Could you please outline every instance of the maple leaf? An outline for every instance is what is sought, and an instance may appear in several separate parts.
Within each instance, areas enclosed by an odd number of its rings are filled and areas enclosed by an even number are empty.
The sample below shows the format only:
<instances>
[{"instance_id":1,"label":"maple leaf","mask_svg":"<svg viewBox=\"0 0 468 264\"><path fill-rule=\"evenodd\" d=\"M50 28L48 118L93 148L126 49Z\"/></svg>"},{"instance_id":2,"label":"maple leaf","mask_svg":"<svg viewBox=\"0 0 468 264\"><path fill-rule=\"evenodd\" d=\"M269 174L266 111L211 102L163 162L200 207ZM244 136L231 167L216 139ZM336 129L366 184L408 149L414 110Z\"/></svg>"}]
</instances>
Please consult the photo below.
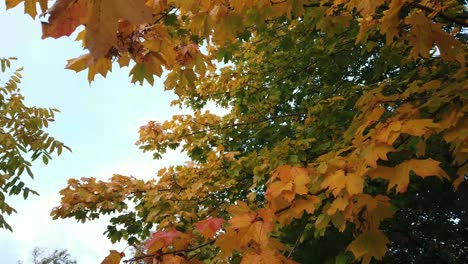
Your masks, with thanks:
<instances>
[{"instance_id":1,"label":"maple leaf","mask_svg":"<svg viewBox=\"0 0 468 264\"><path fill-rule=\"evenodd\" d=\"M173 243L174 239L178 238L180 236L181 232L178 231L174 228L170 229L172 230L166 231L159 231L152 234L151 239L146 242L145 247L147 250L147 254L151 254L166 246L167 246Z\"/></svg>"},{"instance_id":2,"label":"maple leaf","mask_svg":"<svg viewBox=\"0 0 468 264\"><path fill-rule=\"evenodd\" d=\"M372 178L381 178L389 180L388 190L395 186L397 193L405 192L409 183L410 171L412 171L417 175L424 178L430 176L436 176L440 178L444 178L449 179L447 174L439 166L440 162L436 161L432 159L420 160L412 159L403 162L398 165L394 167L379 166L375 169L370 171L369 174Z\"/></svg>"},{"instance_id":3,"label":"maple leaf","mask_svg":"<svg viewBox=\"0 0 468 264\"><path fill-rule=\"evenodd\" d=\"M98 58L100 59L93 61L95 62L88 66L88 81L91 83L94 79L95 75L99 74L104 77L106 77L107 73L111 71L112 71L112 61L106 58ZM75 66L77 66L76 63Z\"/></svg>"},{"instance_id":4,"label":"maple leaf","mask_svg":"<svg viewBox=\"0 0 468 264\"><path fill-rule=\"evenodd\" d=\"M152 19L152 10L144 4L144 0L95 0L92 5L88 21L87 20L86 27L85 46L95 58L99 58L107 54L108 50L115 44L117 40L116 36L118 27L118 20L123 19L135 24L139 24L150 23Z\"/></svg>"},{"instance_id":5,"label":"maple leaf","mask_svg":"<svg viewBox=\"0 0 468 264\"><path fill-rule=\"evenodd\" d=\"M309 175L307 169L298 167L288 166L280 166L273 172L271 180L280 179L280 181L276 181L270 184L265 194L270 201L277 197L281 195L285 199L290 202L294 199L295 194L303 195L308 193L308 186L311 180Z\"/></svg>"},{"instance_id":6,"label":"maple leaf","mask_svg":"<svg viewBox=\"0 0 468 264\"><path fill-rule=\"evenodd\" d=\"M412 14L405 19L405 22L412 26L411 30L411 34L409 38L409 41L413 47L411 51L411 56L416 60L420 55L423 57L429 57L429 52L432 47L434 42L432 38L431 21L421 12L417 12Z\"/></svg>"},{"instance_id":7,"label":"maple leaf","mask_svg":"<svg viewBox=\"0 0 468 264\"><path fill-rule=\"evenodd\" d=\"M261 264L279 264L288 263L284 257L273 250L269 249L264 249L266 250L262 250L256 254L252 253L245 254L242 258L241 262L239 263L244 264L256 263ZM292 263L294 262L289 262Z\"/></svg>"},{"instance_id":8,"label":"maple leaf","mask_svg":"<svg viewBox=\"0 0 468 264\"><path fill-rule=\"evenodd\" d=\"M343 197L339 197L335 199L331 205L331 207L325 212L329 215L332 215L336 213L336 211L344 211L349 202L349 201L347 198Z\"/></svg>"},{"instance_id":9,"label":"maple leaf","mask_svg":"<svg viewBox=\"0 0 468 264\"><path fill-rule=\"evenodd\" d=\"M303 195L308 193L308 184L309 184L311 180L308 173L307 169L303 168L293 167L290 172L294 175L294 181L293 179L294 185L294 191L296 194Z\"/></svg>"},{"instance_id":10,"label":"maple leaf","mask_svg":"<svg viewBox=\"0 0 468 264\"><path fill-rule=\"evenodd\" d=\"M346 178L344 170L340 169L327 176L321 184L322 189L323 188L329 188L332 192L335 197L345 188L346 184Z\"/></svg>"},{"instance_id":11,"label":"maple leaf","mask_svg":"<svg viewBox=\"0 0 468 264\"><path fill-rule=\"evenodd\" d=\"M214 218L212 217L205 220L200 221L194 224L197 231L201 233L205 238L212 238L220 229L225 220L221 218Z\"/></svg>"},{"instance_id":12,"label":"maple leaf","mask_svg":"<svg viewBox=\"0 0 468 264\"><path fill-rule=\"evenodd\" d=\"M291 213L290 214L295 218L299 218L303 216L304 211L310 214L311 214L315 211L316 207L317 204L321 202L321 200L316 196L310 196L306 199L298 199L294 200L290 209Z\"/></svg>"},{"instance_id":13,"label":"maple leaf","mask_svg":"<svg viewBox=\"0 0 468 264\"><path fill-rule=\"evenodd\" d=\"M220 235L216 240L215 245L221 249L220 254L225 257L227 257L231 255L233 251L239 248L240 246L240 239L238 233L232 228L227 228L225 233Z\"/></svg>"},{"instance_id":14,"label":"maple leaf","mask_svg":"<svg viewBox=\"0 0 468 264\"><path fill-rule=\"evenodd\" d=\"M363 1L359 1L359 3L357 7L358 12L360 12L363 17L366 17L374 14L376 8L382 5L385 1L383 0L361 0Z\"/></svg>"},{"instance_id":15,"label":"maple leaf","mask_svg":"<svg viewBox=\"0 0 468 264\"><path fill-rule=\"evenodd\" d=\"M89 54L85 54L76 58L68 60L67 62L68 62L65 68L73 70L77 72L79 72L89 67L93 63L93 59L91 55Z\"/></svg>"},{"instance_id":16,"label":"maple leaf","mask_svg":"<svg viewBox=\"0 0 468 264\"><path fill-rule=\"evenodd\" d=\"M162 258L162 263L167 264L177 264L186 263L186 261L183 257L176 255L172 255L172 254L170 255L164 255Z\"/></svg>"},{"instance_id":17,"label":"maple leaf","mask_svg":"<svg viewBox=\"0 0 468 264\"><path fill-rule=\"evenodd\" d=\"M377 168L377 161L380 160L388 160L387 155L389 152L393 152L396 151L392 145L382 143L378 142L374 142L371 144L369 144L369 146L365 148L362 154L362 155L366 161L367 165L368 165L373 168Z\"/></svg>"},{"instance_id":18,"label":"maple leaf","mask_svg":"<svg viewBox=\"0 0 468 264\"><path fill-rule=\"evenodd\" d=\"M6 0L5 2L7 10L8 9L12 8L18 5L19 3L24 2L24 12L29 15L34 19L36 17L37 13L37 6L36 8L37 3L39 3L42 11L43 11L44 13L47 8L48 0Z\"/></svg>"},{"instance_id":19,"label":"maple leaf","mask_svg":"<svg viewBox=\"0 0 468 264\"><path fill-rule=\"evenodd\" d=\"M355 240L351 242L347 249L353 253L356 259L362 258L362 263L366 264L370 263L371 259L374 258L380 261L387 251L387 245L389 241L388 239L382 231L377 229L372 229L374 230L367 231L359 235Z\"/></svg>"},{"instance_id":20,"label":"maple leaf","mask_svg":"<svg viewBox=\"0 0 468 264\"><path fill-rule=\"evenodd\" d=\"M52 7L48 12L49 16L48 22L42 22L43 39L49 37L55 38L59 38L63 36L70 36L75 30L78 26L86 23L87 22L90 10L90 1L84 0L58 0Z\"/></svg>"},{"instance_id":21,"label":"maple leaf","mask_svg":"<svg viewBox=\"0 0 468 264\"><path fill-rule=\"evenodd\" d=\"M276 181L268 186L268 188L265 194L268 200L272 200L277 197L281 195L287 200L291 202L294 197L293 191L293 183L291 182Z\"/></svg>"},{"instance_id":22,"label":"maple leaf","mask_svg":"<svg viewBox=\"0 0 468 264\"><path fill-rule=\"evenodd\" d=\"M110 250L110 251L109 255L105 257L105 259L100 263L103 264L119 264L121 260L125 255L123 252L119 253L118 251L114 250Z\"/></svg>"},{"instance_id":23,"label":"maple leaf","mask_svg":"<svg viewBox=\"0 0 468 264\"><path fill-rule=\"evenodd\" d=\"M406 2L408 0L394 0L390 2L389 9L383 12L384 16L381 20L381 25L380 30L385 36L386 34L386 40L388 44L392 43L395 37L398 36L399 15L401 9Z\"/></svg>"}]
</instances>

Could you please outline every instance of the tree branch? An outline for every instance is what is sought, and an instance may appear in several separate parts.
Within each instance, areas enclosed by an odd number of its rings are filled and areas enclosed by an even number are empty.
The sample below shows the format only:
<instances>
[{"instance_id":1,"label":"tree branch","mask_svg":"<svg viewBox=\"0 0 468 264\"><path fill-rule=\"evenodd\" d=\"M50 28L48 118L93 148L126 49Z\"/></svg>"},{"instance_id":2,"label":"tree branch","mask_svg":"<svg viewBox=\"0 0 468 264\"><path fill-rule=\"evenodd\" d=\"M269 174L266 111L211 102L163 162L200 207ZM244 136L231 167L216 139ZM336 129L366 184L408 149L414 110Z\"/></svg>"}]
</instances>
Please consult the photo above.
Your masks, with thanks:
<instances>
[{"instance_id":1,"label":"tree branch","mask_svg":"<svg viewBox=\"0 0 468 264\"><path fill-rule=\"evenodd\" d=\"M453 17L441 12L437 12L432 8L422 5L418 3L411 3L410 6L422 10L426 12L431 13L435 12L435 16L438 17L442 18L446 20L457 24L464 27L468 27L468 20L466 19L461 18L457 17Z\"/></svg>"},{"instance_id":2,"label":"tree branch","mask_svg":"<svg viewBox=\"0 0 468 264\"><path fill-rule=\"evenodd\" d=\"M217 240L215 239L209 241L196 246L187 248L188 249L177 250L166 252L159 252L157 253L144 255L135 257L131 259L123 261L125 263L131 263L140 260L148 258L152 258L159 257L166 255L174 254L174 255L182 253L187 253L212 244Z\"/></svg>"}]
</instances>

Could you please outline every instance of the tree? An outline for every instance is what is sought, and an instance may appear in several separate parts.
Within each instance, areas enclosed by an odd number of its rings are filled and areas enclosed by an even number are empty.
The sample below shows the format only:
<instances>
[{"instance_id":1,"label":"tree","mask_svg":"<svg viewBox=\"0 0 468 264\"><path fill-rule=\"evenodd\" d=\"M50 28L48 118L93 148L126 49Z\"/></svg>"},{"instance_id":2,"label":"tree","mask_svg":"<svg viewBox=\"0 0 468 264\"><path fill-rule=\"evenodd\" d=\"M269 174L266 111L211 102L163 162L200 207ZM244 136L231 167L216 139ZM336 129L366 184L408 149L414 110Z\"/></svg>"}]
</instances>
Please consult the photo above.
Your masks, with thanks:
<instances>
[{"instance_id":1,"label":"tree","mask_svg":"<svg viewBox=\"0 0 468 264\"><path fill-rule=\"evenodd\" d=\"M68 61L67 68L77 71L88 69L89 82L98 73L105 76L116 60L120 67L131 65L132 82L151 83L166 70L165 89L172 90L180 97L173 104L192 108L194 114L178 116L162 123L151 121L140 129L139 146L159 159L167 149L181 148L191 159L190 164L162 169L157 180L147 181L116 174L108 181L98 181L94 178L70 179L67 187L61 191L61 205L52 212L54 218L74 218L83 222L97 218L102 214L115 213L107 230L108 237L113 241L125 239L131 244L145 245L145 252L127 260L134 263L141 260L181 263L209 260L213 262L272 263L315 261L319 263L347 263L356 260L368 263L375 259L390 263L403 259L413 262L437 259L451 264L466 260L468 247L464 238L468 230L466 221L467 121L466 14L466 1L420 1L398 0L364 1L338 0L334 1L294 0L276 1L172 0L162 1L58 0L48 11L49 19L43 23L43 37L69 36L80 24L86 27L78 36L89 53ZM231 111L228 115L221 116L202 110L210 100ZM103 263L118 263L124 255L112 250ZM22 1L7 2L11 8ZM129 210L129 203L136 204L135 210Z\"/></svg>"},{"instance_id":2,"label":"tree","mask_svg":"<svg viewBox=\"0 0 468 264\"><path fill-rule=\"evenodd\" d=\"M21 178L25 171L32 179L33 175L31 162L41 157L43 162L46 165L55 151L59 156L64 148L69 149L69 148L49 135L44 130L50 122L54 122L54 115L59 110L48 108L28 107L23 103L24 98L20 93L19 85L22 77L21 73L22 67L13 72L9 79L1 80L0 89L0 228L12 230L11 226L7 223L4 217L5 214L9 215L17 211L6 202L6 196L10 196L22 194L25 200L31 194L39 195L38 193L26 186ZM11 61L16 60L15 58L0 58L1 69L2 75L7 74L11 66Z\"/></svg>"},{"instance_id":3,"label":"tree","mask_svg":"<svg viewBox=\"0 0 468 264\"><path fill-rule=\"evenodd\" d=\"M50 252L45 248L35 247L32 252L32 263L35 264L77 264L76 260L72 260L70 255L66 249L58 250L57 249L52 252ZM23 262L18 262L21 263Z\"/></svg>"}]
</instances>

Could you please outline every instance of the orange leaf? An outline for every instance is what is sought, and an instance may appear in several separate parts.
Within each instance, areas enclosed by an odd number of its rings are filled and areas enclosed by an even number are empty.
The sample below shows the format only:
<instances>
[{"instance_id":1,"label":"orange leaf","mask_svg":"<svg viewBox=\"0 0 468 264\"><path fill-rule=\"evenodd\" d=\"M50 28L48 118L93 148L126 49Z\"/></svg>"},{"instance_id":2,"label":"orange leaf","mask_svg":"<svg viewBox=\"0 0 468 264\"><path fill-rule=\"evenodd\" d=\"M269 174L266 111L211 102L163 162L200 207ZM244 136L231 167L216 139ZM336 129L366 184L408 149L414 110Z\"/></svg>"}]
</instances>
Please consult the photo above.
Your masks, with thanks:
<instances>
[{"instance_id":1,"label":"orange leaf","mask_svg":"<svg viewBox=\"0 0 468 264\"><path fill-rule=\"evenodd\" d=\"M290 210L291 211L291 215L295 218L299 218L303 216L304 211L310 214L314 212L316 208L315 207L321 200L316 196L309 196L307 200L305 199L298 199L294 200Z\"/></svg>"},{"instance_id":2,"label":"orange leaf","mask_svg":"<svg viewBox=\"0 0 468 264\"><path fill-rule=\"evenodd\" d=\"M211 238L218 232L225 220L221 218L211 218L201 221L200 221L194 224L197 231L201 233L205 238Z\"/></svg>"},{"instance_id":3,"label":"orange leaf","mask_svg":"<svg viewBox=\"0 0 468 264\"><path fill-rule=\"evenodd\" d=\"M220 254L225 257L227 257L231 255L234 250L239 248L240 246L240 240L238 236L238 233L231 228L227 228L225 233L220 235L216 240L215 245L220 248Z\"/></svg>"},{"instance_id":4,"label":"orange leaf","mask_svg":"<svg viewBox=\"0 0 468 264\"><path fill-rule=\"evenodd\" d=\"M248 214L239 215L234 217L229 220L229 222L231 225L231 227L236 229L246 227L250 225L251 225L254 220L256 215L252 213L248 213Z\"/></svg>"},{"instance_id":5,"label":"orange leaf","mask_svg":"<svg viewBox=\"0 0 468 264\"><path fill-rule=\"evenodd\" d=\"M50 15L49 19L47 23L43 22L42 25L42 29L43 33L42 37L43 39L48 37L57 38L64 36L70 36L80 24L85 24L88 18L89 10L90 8L89 1L83 0L72 1L68 0L58 0L48 12Z\"/></svg>"},{"instance_id":6,"label":"orange leaf","mask_svg":"<svg viewBox=\"0 0 468 264\"><path fill-rule=\"evenodd\" d=\"M290 172L294 175L294 192L297 194L303 195L308 193L308 184L309 184L311 180L308 174L308 173L307 169L303 168L293 167Z\"/></svg>"},{"instance_id":7,"label":"orange leaf","mask_svg":"<svg viewBox=\"0 0 468 264\"><path fill-rule=\"evenodd\" d=\"M328 188L331 190L335 197L341 192L341 190L345 188L346 182L346 178L343 170L337 170L332 174L326 177L324 181L321 183L321 187L324 188L330 187Z\"/></svg>"},{"instance_id":8,"label":"orange leaf","mask_svg":"<svg viewBox=\"0 0 468 264\"><path fill-rule=\"evenodd\" d=\"M114 250L110 250L110 252L108 256L100 263L103 264L119 264L121 260L125 255L123 252L119 253L118 251Z\"/></svg>"},{"instance_id":9,"label":"orange leaf","mask_svg":"<svg viewBox=\"0 0 468 264\"><path fill-rule=\"evenodd\" d=\"M169 255L164 255L162 258L162 263L167 264L179 264L184 263L185 259L183 257L176 255L171 254Z\"/></svg>"},{"instance_id":10,"label":"orange leaf","mask_svg":"<svg viewBox=\"0 0 468 264\"><path fill-rule=\"evenodd\" d=\"M412 159L403 162L395 167L391 167L379 166L375 169L369 172L369 176L373 178L381 178L389 180L388 190L395 186L398 193L405 192L409 183L410 171L412 171L417 175L424 178L430 176L436 176L440 178L447 178L448 180L448 176L439 166L440 162L436 161L432 159L420 160Z\"/></svg>"}]
</instances>

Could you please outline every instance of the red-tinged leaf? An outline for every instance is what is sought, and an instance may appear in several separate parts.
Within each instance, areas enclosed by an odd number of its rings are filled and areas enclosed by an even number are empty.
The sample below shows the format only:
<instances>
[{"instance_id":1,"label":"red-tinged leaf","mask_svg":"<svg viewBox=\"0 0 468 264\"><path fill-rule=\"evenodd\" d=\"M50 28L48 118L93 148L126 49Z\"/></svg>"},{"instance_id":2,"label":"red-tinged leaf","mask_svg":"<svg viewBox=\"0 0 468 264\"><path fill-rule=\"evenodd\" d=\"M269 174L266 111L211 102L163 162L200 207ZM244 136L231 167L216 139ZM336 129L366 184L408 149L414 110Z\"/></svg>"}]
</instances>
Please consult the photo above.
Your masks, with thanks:
<instances>
[{"instance_id":1,"label":"red-tinged leaf","mask_svg":"<svg viewBox=\"0 0 468 264\"><path fill-rule=\"evenodd\" d=\"M89 13L90 9L90 2L85 0L79 0L75 1L69 0L58 0L54 5L48 12L50 15L49 19L47 23L43 22L42 25L42 29L43 33L42 38L52 37L53 38L58 38L64 36L70 36L75 30L79 25L85 24L88 18Z\"/></svg>"},{"instance_id":2,"label":"red-tinged leaf","mask_svg":"<svg viewBox=\"0 0 468 264\"><path fill-rule=\"evenodd\" d=\"M181 232L178 231L174 228L169 231L160 231L153 233L151 239L146 242L145 247L147 250L147 254L151 254L166 246L171 245L174 240L180 236Z\"/></svg>"},{"instance_id":3,"label":"red-tinged leaf","mask_svg":"<svg viewBox=\"0 0 468 264\"><path fill-rule=\"evenodd\" d=\"M201 233L205 238L212 238L220 229L225 220L221 218L208 218L210 219L203 220L194 224L197 231Z\"/></svg>"},{"instance_id":4,"label":"red-tinged leaf","mask_svg":"<svg viewBox=\"0 0 468 264\"><path fill-rule=\"evenodd\" d=\"M123 252L119 253L118 251L114 250L110 250L110 252L108 256L100 263L103 264L119 264L121 260L125 255Z\"/></svg>"}]
</instances>

